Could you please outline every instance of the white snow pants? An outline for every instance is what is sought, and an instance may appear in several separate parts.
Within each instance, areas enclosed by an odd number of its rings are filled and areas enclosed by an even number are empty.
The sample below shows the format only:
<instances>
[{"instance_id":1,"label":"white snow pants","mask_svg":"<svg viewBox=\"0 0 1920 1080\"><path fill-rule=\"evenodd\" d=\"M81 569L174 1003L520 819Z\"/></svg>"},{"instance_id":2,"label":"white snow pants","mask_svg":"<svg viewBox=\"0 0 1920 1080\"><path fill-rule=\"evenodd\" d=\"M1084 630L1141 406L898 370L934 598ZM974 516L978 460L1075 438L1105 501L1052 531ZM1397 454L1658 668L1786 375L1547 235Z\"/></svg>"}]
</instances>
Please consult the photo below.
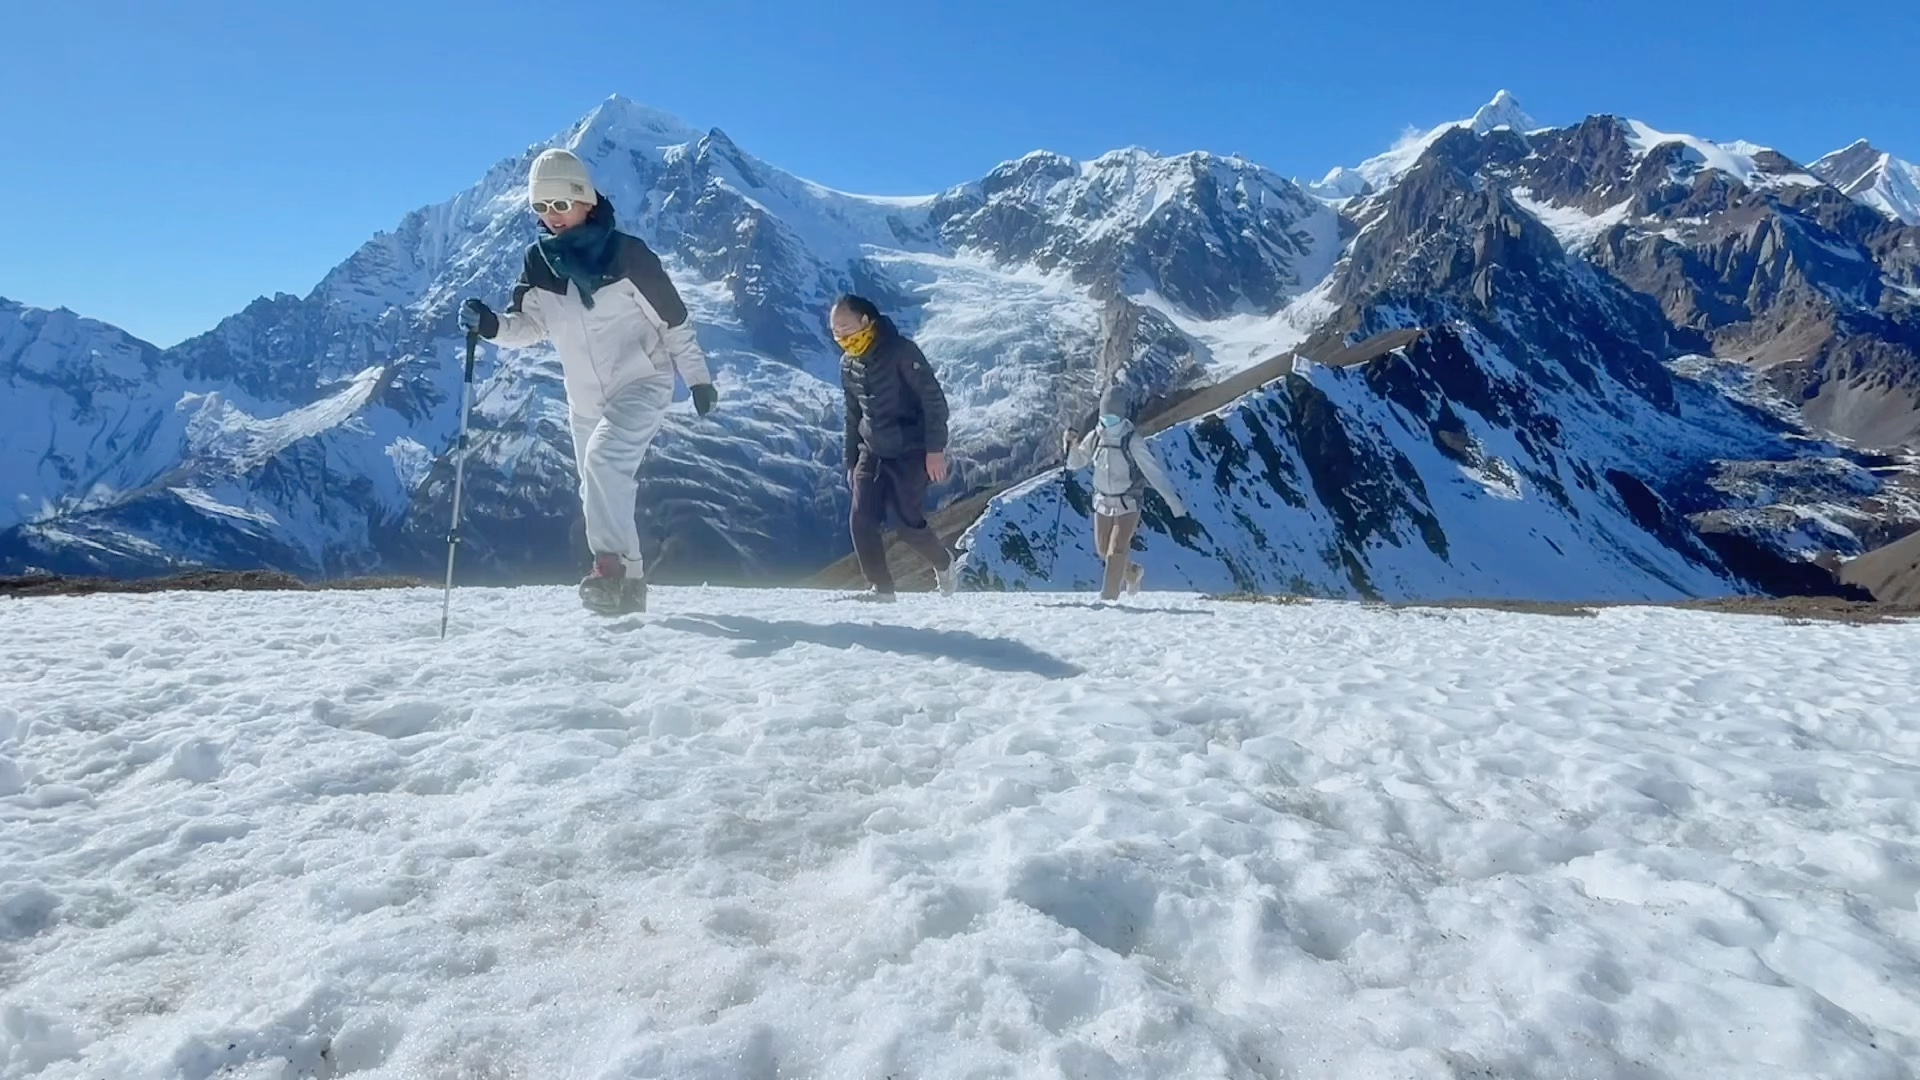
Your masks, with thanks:
<instances>
[{"instance_id":1,"label":"white snow pants","mask_svg":"<svg viewBox=\"0 0 1920 1080\"><path fill-rule=\"evenodd\" d=\"M673 375L664 373L638 379L619 390L599 415L570 411L576 461L588 546L595 555L611 553L620 555L631 577L644 572L636 519L637 471L662 423L673 392Z\"/></svg>"}]
</instances>

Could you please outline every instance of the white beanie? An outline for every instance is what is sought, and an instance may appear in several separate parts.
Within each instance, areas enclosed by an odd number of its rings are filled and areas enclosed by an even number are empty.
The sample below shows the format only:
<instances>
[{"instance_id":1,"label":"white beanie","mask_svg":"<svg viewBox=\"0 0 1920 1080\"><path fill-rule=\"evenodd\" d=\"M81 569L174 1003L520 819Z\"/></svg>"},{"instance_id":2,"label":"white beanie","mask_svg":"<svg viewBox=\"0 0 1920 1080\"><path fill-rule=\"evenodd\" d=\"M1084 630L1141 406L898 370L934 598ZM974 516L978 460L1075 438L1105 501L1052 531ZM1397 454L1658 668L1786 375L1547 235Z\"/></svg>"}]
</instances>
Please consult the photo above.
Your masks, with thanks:
<instances>
[{"instance_id":1,"label":"white beanie","mask_svg":"<svg viewBox=\"0 0 1920 1080\"><path fill-rule=\"evenodd\" d=\"M529 202L557 199L566 199L592 204L597 203L598 197L586 166L575 154L563 149L549 149L537 156L531 167L529 175Z\"/></svg>"}]
</instances>

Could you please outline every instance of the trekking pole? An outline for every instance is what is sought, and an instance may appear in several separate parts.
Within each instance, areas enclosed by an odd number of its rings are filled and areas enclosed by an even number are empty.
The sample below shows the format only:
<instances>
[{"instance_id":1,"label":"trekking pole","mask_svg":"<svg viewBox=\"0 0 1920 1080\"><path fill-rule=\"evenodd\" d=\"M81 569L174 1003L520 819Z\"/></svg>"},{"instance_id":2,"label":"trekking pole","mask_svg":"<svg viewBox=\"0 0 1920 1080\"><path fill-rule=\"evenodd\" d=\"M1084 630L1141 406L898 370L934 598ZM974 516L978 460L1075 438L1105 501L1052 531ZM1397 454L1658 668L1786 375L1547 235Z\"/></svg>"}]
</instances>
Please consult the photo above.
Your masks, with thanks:
<instances>
[{"instance_id":1,"label":"trekking pole","mask_svg":"<svg viewBox=\"0 0 1920 1080\"><path fill-rule=\"evenodd\" d=\"M1068 470L1063 460L1061 467L1061 488L1056 500L1056 519L1053 527L1050 545L1050 560L1045 579L1051 584L1057 566L1059 551L1059 539L1069 487Z\"/></svg>"},{"instance_id":2,"label":"trekking pole","mask_svg":"<svg viewBox=\"0 0 1920 1080\"><path fill-rule=\"evenodd\" d=\"M464 468L468 446L468 426L473 396L473 382L478 338L478 332L469 332L466 337L460 428L456 449L456 472L453 496L452 520L448 538L448 552L440 638L444 641L447 631L456 549L460 540L461 504Z\"/></svg>"}]
</instances>

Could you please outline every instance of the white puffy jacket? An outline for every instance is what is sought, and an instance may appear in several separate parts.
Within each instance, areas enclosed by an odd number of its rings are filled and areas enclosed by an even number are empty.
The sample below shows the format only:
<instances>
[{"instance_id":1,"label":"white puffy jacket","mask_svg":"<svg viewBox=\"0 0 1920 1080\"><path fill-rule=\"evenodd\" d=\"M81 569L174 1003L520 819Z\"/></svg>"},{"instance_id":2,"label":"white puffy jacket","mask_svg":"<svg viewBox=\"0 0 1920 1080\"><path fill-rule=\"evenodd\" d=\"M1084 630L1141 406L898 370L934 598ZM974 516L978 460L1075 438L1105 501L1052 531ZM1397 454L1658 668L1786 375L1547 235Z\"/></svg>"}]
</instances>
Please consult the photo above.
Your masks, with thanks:
<instances>
[{"instance_id":1,"label":"white puffy jacket","mask_svg":"<svg viewBox=\"0 0 1920 1080\"><path fill-rule=\"evenodd\" d=\"M712 382L706 359L697 341L684 304L656 254L639 238L616 232L608 275L593 292L591 308L582 302L572 282L556 274L537 245L530 246L522 276L492 340L503 347L525 347L550 340L560 358L569 405L576 415L601 415L608 400L634 380L676 371L689 387Z\"/></svg>"}]
</instances>

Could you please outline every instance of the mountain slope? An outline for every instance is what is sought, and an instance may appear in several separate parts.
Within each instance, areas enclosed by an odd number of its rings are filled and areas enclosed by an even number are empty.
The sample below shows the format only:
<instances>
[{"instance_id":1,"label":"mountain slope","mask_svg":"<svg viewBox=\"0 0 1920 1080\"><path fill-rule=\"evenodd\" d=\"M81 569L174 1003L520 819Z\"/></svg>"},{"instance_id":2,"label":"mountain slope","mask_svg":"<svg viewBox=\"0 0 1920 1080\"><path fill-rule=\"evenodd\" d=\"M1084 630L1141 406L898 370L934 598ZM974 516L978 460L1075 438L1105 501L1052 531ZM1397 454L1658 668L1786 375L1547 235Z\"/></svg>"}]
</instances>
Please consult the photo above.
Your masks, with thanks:
<instances>
[{"instance_id":1,"label":"mountain slope","mask_svg":"<svg viewBox=\"0 0 1920 1080\"><path fill-rule=\"evenodd\" d=\"M1080 284L1107 286L1102 292L1151 293L1204 321L1250 310L1271 314L1326 275L1338 250L1338 219L1295 185L1245 160L1197 153L1164 159L1134 148L1081 164L1055 154L1035 153L997 169L980 182L947 192L930 207L944 240L957 249L986 253L1002 264L1029 264L1046 273L1065 267Z\"/></svg>"},{"instance_id":2,"label":"mountain slope","mask_svg":"<svg viewBox=\"0 0 1920 1080\"><path fill-rule=\"evenodd\" d=\"M1568 127L1537 127L1505 93L1473 120L1443 125L1353 170L1339 171L1314 190L1353 216L1363 196L1379 196L1443 142L1462 158L1459 166L1505 188L1571 248L1657 302L1693 351L1743 359L1760 366L1776 389L1803 405L1813 425L1873 448L1920 443L1920 233L1901 217L1909 166L1862 143L1805 168L1769 148L1742 141L1724 143L1663 131L1641 121L1600 114ZM1896 192L1893 204L1874 192Z\"/></svg>"},{"instance_id":3,"label":"mountain slope","mask_svg":"<svg viewBox=\"0 0 1920 1080\"><path fill-rule=\"evenodd\" d=\"M0 502L0 529L143 481L169 464L170 441L162 430L181 426L165 410L166 399L175 388L154 388L162 373L160 350L110 326L66 312L34 309L0 298L0 377L6 390L0 401L0 462L5 462L6 490Z\"/></svg>"},{"instance_id":4,"label":"mountain slope","mask_svg":"<svg viewBox=\"0 0 1920 1080\"><path fill-rule=\"evenodd\" d=\"M1751 362L1817 426L1867 447L1897 447L1920 442L1920 231L1875 214L1778 153L1748 143L1714 144L1689 136L1664 134L1639 121L1597 115L1571 127L1473 138L1457 131L1429 147L1453 155L1456 166L1505 189L1569 248L1637 292L1658 302L1685 348Z\"/></svg>"},{"instance_id":5,"label":"mountain slope","mask_svg":"<svg viewBox=\"0 0 1920 1080\"><path fill-rule=\"evenodd\" d=\"M1412 348L1351 370L1302 369L1233 406L1154 438L1196 520L1170 520L1153 499L1137 547L1152 579L1166 585L1402 599L1446 594L1598 599L1712 595L1761 588L1837 588L1803 560L1819 542L1858 552L1867 537L1838 523L1815 539L1753 518L1704 530L1689 515L1726 502L1730 461L1774 479L1794 473L1797 462L1827 462L1860 478L1855 490L1822 494L1848 506L1858 524L1883 485L1841 447L1805 440L1795 422L1730 397L1687 352L1711 341L1636 281L1590 247L1630 237L1628 218L1588 232L1566 226L1617 200L1647 216L1683 182L1710 201L1753 189L1831 189L1763 149L1709 151L1640 126L1598 117L1577 128L1534 132L1449 125L1381 192L1347 206L1357 232L1323 295L1337 309L1307 344L1351 342L1403 325L1428 331ZM970 580L991 588L1083 587L1098 577L1087 543L1086 499L1075 478L1051 475L1001 495L968 535ZM1763 250L1766 268L1797 284L1832 280L1843 258L1810 239L1798 248ZM1774 212L1774 227L1805 236L1806 225L1790 210Z\"/></svg>"},{"instance_id":6,"label":"mountain slope","mask_svg":"<svg viewBox=\"0 0 1920 1080\"><path fill-rule=\"evenodd\" d=\"M1810 171L1850 196L1888 216L1909 226L1920 226L1920 166L1894 157L1875 148L1866 140L1859 140L1848 147L1820 158L1809 166Z\"/></svg>"},{"instance_id":7,"label":"mountain slope","mask_svg":"<svg viewBox=\"0 0 1920 1080\"><path fill-rule=\"evenodd\" d=\"M1470 166L1509 186L1572 247L1641 294L1654 298L1691 349L1752 362L1818 426L1873 448L1920 442L1920 307L1913 302L1920 285L1920 232L1876 215L1771 150L1734 155L1683 137L1664 137L1635 122L1595 116L1574 128L1531 136L1522 144L1470 151Z\"/></svg>"},{"instance_id":8,"label":"mountain slope","mask_svg":"<svg viewBox=\"0 0 1920 1080\"><path fill-rule=\"evenodd\" d=\"M1913 604L1920 603L1920 532L1916 532L1903 539L1849 561L1840 569L1843 580L1869 590L1880 602Z\"/></svg>"},{"instance_id":9,"label":"mountain slope","mask_svg":"<svg viewBox=\"0 0 1920 1080\"><path fill-rule=\"evenodd\" d=\"M389 367L370 367L326 381L298 405L276 397L285 369L226 370L210 364L211 350L161 351L92 320L0 303L0 376L7 385L8 423L0 447L16 463L35 455L34 467L8 469L15 500L0 516L0 555L9 562L51 569L135 573L183 565L290 565L342 571L374 563L354 556L367 547L364 514L344 520L313 516L315 490L333 480L339 499L374 507L399 495L389 464L329 434L362 414L388 383ZM279 355L304 363L310 355L293 341ZM285 528L288 519L304 514L298 528ZM229 320L236 333L248 319Z\"/></svg>"}]
</instances>

